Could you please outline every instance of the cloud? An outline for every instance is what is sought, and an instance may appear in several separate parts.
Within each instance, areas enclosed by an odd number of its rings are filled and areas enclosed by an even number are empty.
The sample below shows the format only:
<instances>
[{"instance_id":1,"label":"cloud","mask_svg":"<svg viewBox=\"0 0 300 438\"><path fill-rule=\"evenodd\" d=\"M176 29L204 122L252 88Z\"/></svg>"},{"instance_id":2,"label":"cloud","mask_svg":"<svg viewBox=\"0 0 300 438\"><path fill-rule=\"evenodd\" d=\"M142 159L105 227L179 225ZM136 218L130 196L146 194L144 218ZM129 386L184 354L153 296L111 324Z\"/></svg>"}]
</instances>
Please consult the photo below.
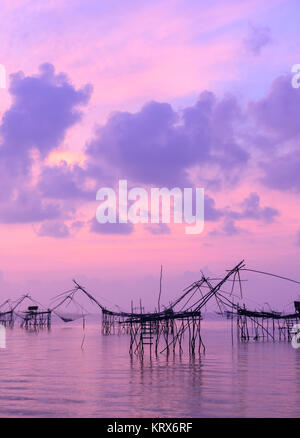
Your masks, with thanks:
<instances>
[{"instance_id":1,"label":"cloud","mask_svg":"<svg viewBox=\"0 0 300 438\"><path fill-rule=\"evenodd\" d=\"M52 222L53 221L48 221L43 223L37 231L38 236L48 237L59 238L64 238L69 237L70 234L67 225L63 222L56 221Z\"/></svg>"},{"instance_id":2,"label":"cloud","mask_svg":"<svg viewBox=\"0 0 300 438\"><path fill-rule=\"evenodd\" d=\"M84 182L86 177L85 170L78 165L70 166L62 160L59 165L53 166L44 166L39 176L37 187L44 197L58 199L80 199L84 198L86 201L95 199L95 190L89 190L84 187Z\"/></svg>"},{"instance_id":3,"label":"cloud","mask_svg":"<svg viewBox=\"0 0 300 438\"><path fill-rule=\"evenodd\" d=\"M277 209L270 207L260 207L260 196L256 193L251 193L248 197L244 199L240 205L242 207L240 212L235 212L233 211L229 213L229 217L233 219L243 220L248 219L257 220L269 223L273 222L278 215L279 215L279 211Z\"/></svg>"},{"instance_id":4,"label":"cloud","mask_svg":"<svg viewBox=\"0 0 300 438\"><path fill-rule=\"evenodd\" d=\"M242 228L237 225L237 221L250 220L261 221L261 222L269 224L275 221L275 218L280 214L278 210L268 206L263 208L260 204L260 196L256 193L251 193L240 203L241 211L235 211L227 209L221 210L222 214L219 215L223 217L223 221L219 229L216 229L211 232L210 235L219 235L232 236L242 234L249 234L249 231Z\"/></svg>"},{"instance_id":5,"label":"cloud","mask_svg":"<svg viewBox=\"0 0 300 438\"><path fill-rule=\"evenodd\" d=\"M253 118L257 127L263 130L264 134L272 137L274 142L281 146L281 142L297 137L300 133L299 115L300 99L300 90L292 87L291 82L291 75L282 75L274 80L267 95L261 99L255 102L250 102L248 108L248 115Z\"/></svg>"},{"instance_id":6,"label":"cloud","mask_svg":"<svg viewBox=\"0 0 300 438\"><path fill-rule=\"evenodd\" d=\"M77 231L81 229L85 224L85 222L83 221L77 221L79 220L72 222L71 227L71 229Z\"/></svg>"},{"instance_id":7,"label":"cloud","mask_svg":"<svg viewBox=\"0 0 300 438\"><path fill-rule=\"evenodd\" d=\"M215 200L208 195L206 193L204 201L204 213L205 221L217 221L224 215L224 211L216 208L215 205Z\"/></svg>"},{"instance_id":8,"label":"cloud","mask_svg":"<svg viewBox=\"0 0 300 438\"><path fill-rule=\"evenodd\" d=\"M91 93L91 86L87 86L77 91L70 83L66 75L62 74L56 74L52 64L42 64L38 76L26 76L21 72L11 75L11 79L9 91L12 98L12 105L3 116L0 132L3 140L0 150L0 162L9 167L10 173L18 173L27 174L30 170L32 159L30 153L34 149L38 150L42 158L46 157L50 151L58 147L63 140L68 129L82 119L82 112L77 108L88 103Z\"/></svg>"},{"instance_id":9,"label":"cloud","mask_svg":"<svg viewBox=\"0 0 300 438\"><path fill-rule=\"evenodd\" d=\"M129 223L112 223L100 224L95 218L91 221L90 230L91 232L106 235L127 235L131 234L134 230L134 228L133 224Z\"/></svg>"},{"instance_id":10,"label":"cloud","mask_svg":"<svg viewBox=\"0 0 300 438\"><path fill-rule=\"evenodd\" d=\"M223 221L219 229L216 229L210 232L211 237L212 236L233 236L242 234L246 234L250 233L246 230L240 227L238 227L233 219L227 216L226 216Z\"/></svg>"},{"instance_id":11,"label":"cloud","mask_svg":"<svg viewBox=\"0 0 300 438\"><path fill-rule=\"evenodd\" d=\"M50 152L58 147L63 140L68 129L76 123L81 120L82 114L78 107L87 104L91 93L91 86L86 86L78 91L73 87L65 74L55 74L54 67L50 64L42 64L38 75L26 76L21 72L11 75L10 93L12 97L12 103L9 109L4 113L0 130L2 141L0 147L0 169L2 181L0 189L0 221L6 223L20 223L39 222L60 217L63 210L66 215L73 207L69 205L65 206L49 201L53 192L53 184L56 188L56 199L66 191L77 190L71 186L72 178L79 177L73 169L71 178L65 167L61 167L64 179L52 170L52 174L49 178L50 169L43 168L40 186L33 185L33 165L43 163Z\"/></svg>"},{"instance_id":12,"label":"cloud","mask_svg":"<svg viewBox=\"0 0 300 438\"><path fill-rule=\"evenodd\" d=\"M153 184L170 187L190 185L187 170L197 164L218 166L221 177L230 167L231 175L237 167L239 169L247 163L249 155L241 146L238 138L235 134L234 126L242 115L237 102L233 97L227 97L219 101L211 92L202 92L196 104L177 112L167 103L151 102L143 106L141 110L135 113L123 112L116 112L111 115L106 124L98 128L95 138L89 143L86 150L87 158L87 166L105 160L107 165L117 174L133 182L144 184Z\"/></svg>"},{"instance_id":13,"label":"cloud","mask_svg":"<svg viewBox=\"0 0 300 438\"><path fill-rule=\"evenodd\" d=\"M237 226L233 220L229 218L225 218L223 225L221 229L221 234L226 234L224 235L231 236L241 234L247 232L247 231Z\"/></svg>"},{"instance_id":14,"label":"cloud","mask_svg":"<svg viewBox=\"0 0 300 438\"><path fill-rule=\"evenodd\" d=\"M40 222L49 219L54 219L61 216L61 209L58 204L41 199L34 190L20 190L15 198L4 203L0 204L0 221L3 223L23 223Z\"/></svg>"},{"instance_id":15,"label":"cloud","mask_svg":"<svg viewBox=\"0 0 300 438\"><path fill-rule=\"evenodd\" d=\"M275 79L267 96L249 104L246 112L242 110L236 98L228 95L219 99L213 93L206 91L201 93L196 103L177 111L169 103L150 102L134 113L120 111L111 114L106 123L96 129L94 138L86 143L84 164L69 165L64 161L50 166L46 160L49 153L60 145L70 127L81 120L82 114L79 108L87 104L91 91L89 85L76 91L65 74L56 74L53 65L43 64L38 75L28 77L20 73L13 75L11 89L13 103L4 116L0 129L2 136L2 144L0 148L0 171L2 167L5 186L0 194L0 221L13 223L46 222L45 227L40 229L41 233L51 232L53 226L59 235L63 228L53 221L72 219L73 223L77 223L76 212L78 206L95 200L96 189L104 185L114 187L119 179L128 179L129 185L140 184L145 187L193 187L195 183L191 175L195 169L197 186L208 186L214 191L229 183L234 187L240 178L245 178L245 171L256 147L261 147L264 160L261 166L265 173L263 180L264 185L273 184L270 174L280 175L276 155L271 161L264 145L271 145L300 133L299 125L293 120L287 132L283 120L287 116L282 108L284 101L295 118L300 96L290 85L288 76ZM235 220L251 219L272 222L279 213L273 207L261 207L258 195L253 193L241 203L241 211L230 211L217 208L212 196L205 194L205 221L218 221L223 220L224 233L235 233ZM131 224L112 224L100 225L95 220L90 223L90 232L104 234L131 234L134 228ZM153 227L148 229L151 234L167 232L166 228ZM33 185L32 174L33 166L37 161L39 172ZM287 174L294 161L286 159ZM257 144L250 143L248 138L257 139ZM68 228L68 233L79 228L75 226ZM212 179L218 183L213 190ZM292 174L297 173L295 164ZM15 123L20 129L14 129ZM245 124L248 130L245 136Z\"/></svg>"},{"instance_id":16,"label":"cloud","mask_svg":"<svg viewBox=\"0 0 300 438\"><path fill-rule=\"evenodd\" d=\"M250 24L248 33L247 37L243 39L244 46L248 52L256 56L260 55L263 48L271 43L272 41L271 31L269 27L265 26L255 26Z\"/></svg>"},{"instance_id":17,"label":"cloud","mask_svg":"<svg viewBox=\"0 0 300 438\"><path fill-rule=\"evenodd\" d=\"M300 156L299 148L300 134L299 114L300 102L300 90L292 87L291 82L291 75L287 74L279 77L274 80L267 95L261 99L248 105L248 114L255 123L251 131L257 130L260 136L260 140L253 144L261 150L261 158L259 162L260 169L264 172L259 181L267 187L283 191L287 190L298 192L300 188L300 178L299 174Z\"/></svg>"},{"instance_id":18,"label":"cloud","mask_svg":"<svg viewBox=\"0 0 300 438\"><path fill-rule=\"evenodd\" d=\"M65 238L70 236L78 232L85 225L85 221L73 221L69 226L65 224L62 220L52 221L48 220L43 222L40 227L36 231L36 235L57 238Z\"/></svg>"},{"instance_id":19,"label":"cloud","mask_svg":"<svg viewBox=\"0 0 300 438\"><path fill-rule=\"evenodd\" d=\"M153 224L145 225L145 227L144 227L149 233L153 235L157 235L170 234L170 229L167 224L163 223L159 223L161 224Z\"/></svg>"},{"instance_id":20,"label":"cloud","mask_svg":"<svg viewBox=\"0 0 300 438\"><path fill-rule=\"evenodd\" d=\"M300 192L300 175L299 171L300 167L300 151L296 150L295 151L288 153L284 155L275 157L271 160L263 163L262 168L264 171L264 175L261 179L261 182L266 186L270 188L275 189L282 191L287 191Z\"/></svg>"}]
</instances>

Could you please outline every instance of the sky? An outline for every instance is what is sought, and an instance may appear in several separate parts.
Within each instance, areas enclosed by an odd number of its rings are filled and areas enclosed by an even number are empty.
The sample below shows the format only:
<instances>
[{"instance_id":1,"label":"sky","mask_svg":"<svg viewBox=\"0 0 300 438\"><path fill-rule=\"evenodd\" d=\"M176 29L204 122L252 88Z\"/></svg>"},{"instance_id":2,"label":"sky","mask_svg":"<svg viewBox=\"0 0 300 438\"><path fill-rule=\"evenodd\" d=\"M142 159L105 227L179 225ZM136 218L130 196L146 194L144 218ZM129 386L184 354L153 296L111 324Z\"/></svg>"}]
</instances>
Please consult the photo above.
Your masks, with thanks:
<instances>
[{"instance_id":1,"label":"sky","mask_svg":"<svg viewBox=\"0 0 300 438\"><path fill-rule=\"evenodd\" d=\"M299 279L300 232L299 213L300 172L299 124L300 88L293 88L291 67L300 63L299 4L296 0L264 2L253 0L200 1L92 0L2 0L0 14L0 62L6 69L6 89L0 89L0 162L2 184L0 188L0 293L3 301L9 296L16 297L26 292L47 304L50 297L72 286L72 277L80 281L97 297L126 307L140 298L150 307L156 304L159 287L160 265L164 267L162 301L169 302L186 285L200 277L202 271L209 275L224 275L225 271L244 259L248 267ZM120 179L127 179L129 187L205 188L205 222L203 234L185 235L183 224L110 224L102 226L96 221L97 191L102 187L116 188ZM299 287L245 275L248 298L260 303L269 302L275 306L285 305L300 294Z\"/></svg>"}]
</instances>

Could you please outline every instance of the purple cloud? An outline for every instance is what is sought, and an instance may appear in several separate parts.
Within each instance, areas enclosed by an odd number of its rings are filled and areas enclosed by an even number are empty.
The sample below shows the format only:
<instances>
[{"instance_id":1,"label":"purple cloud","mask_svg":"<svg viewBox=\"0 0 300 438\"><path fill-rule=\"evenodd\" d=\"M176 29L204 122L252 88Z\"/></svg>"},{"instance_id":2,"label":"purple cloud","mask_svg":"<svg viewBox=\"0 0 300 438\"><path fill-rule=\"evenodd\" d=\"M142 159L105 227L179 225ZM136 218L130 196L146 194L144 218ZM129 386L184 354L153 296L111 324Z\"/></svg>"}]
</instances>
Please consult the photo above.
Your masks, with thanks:
<instances>
[{"instance_id":1,"label":"purple cloud","mask_svg":"<svg viewBox=\"0 0 300 438\"><path fill-rule=\"evenodd\" d=\"M222 210L218 210L215 206L215 200L211 197L209 195L205 195L204 202L204 213L205 221L218 221L223 215L224 217L224 211Z\"/></svg>"},{"instance_id":2,"label":"purple cloud","mask_svg":"<svg viewBox=\"0 0 300 438\"><path fill-rule=\"evenodd\" d=\"M10 91L12 95L12 105L4 115L0 131L3 140L0 149L0 169L4 183L0 195L0 221L16 223L45 222L45 226L40 228L40 232L59 237L81 227L63 226L61 220L71 219L76 223L75 211L81 203L95 201L96 190L104 185L113 187L119 179L127 179L130 185L140 184L144 186L191 187L190 170L198 169L197 179L202 186L211 188L212 192L221 189L223 184L235 184L241 178L255 148L260 148L265 160L261 166L265 172L263 183L278 188L291 187L297 183L297 154L286 155L282 167L276 154L270 159L271 146L278 146L282 140L296 138L300 131L296 116L300 101L298 90L291 88L289 76L276 79L266 97L250 104L246 113L242 111L237 100L230 95L218 100L212 92L203 92L196 103L177 112L167 103L150 102L135 113L115 111L104 125L98 128L93 139L87 143L85 164L71 166L64 162L54 166L45 165L46 156L61 144L68 129L82 119L80 108L88 102L91 91L89 85L77 91L64 74L56 74L52 65L44 64L36 76L26 76L21 73L13 74ZM217 222L223 218L223 232L229 234L238 231L234 221L248 219L272 222L279 213L275 208L261 207L258 195L254 193L243 201L240 212L231 212L217 208L212 197L205 195L205 220ZM105 234L130 234L134 228L131 224L98 224L95 220L90 223L90 232ZM36 186L32 185L32 153L37 151L40 172ZM149 229L149 233L157 233L157 227ZM91 180L96 189L89 189ZM168 230L159 227L159 232Z\"/></svg>"},{"instance_id":3,"label":"purple cloud","mask_svg":"<svg viewBox=\"0 0 300 438\"><path fill-rule=\"evenodd\" d=\"M138 113L118 112L112 114L106 124L98 129L95 138L89 143L86 151L87 157L87 165L101 163L105 159L107 163L117 175L134 182L145 184L156 184L160 186L180 186L190 184L187 173L188 169L196 165L212 164L220 168L220 175L225 173L230 167L231 175L235 168L239 168L247 163L249 156L247 152L240 146L238 138L234 136L234 125L241 116L237 102L232 98L228 98L218 101L212 93L203 92L198 101L194 106L186 108L181 112L175 112L169 104L153 102L147 103Z\"/></svg>"},{"instance_id":4,"label":"purple cloud","mask_svg":"<svg viewBox=\"0 0 300 438\"><path fill-rule=\"evenodd\" d=\"M266 162L261 165L264 171L264 175L261 180L262 183L268 187L275 189L283 191L287 191L300 192L300 175L299 171L300 167L300 153L299 149L281 156L276 156L271 160Z\"/></svg>"},{"instance_id":5,"label":"purple cloud","mask_svg":"<svg viewBox=\"0 0 300 438\"><path fill-rule=\"evenodd\" d=\"M83 198L87 201L95 200L95 190L88 190L84 188L84 183L86 176L85 170L78 165L68 166L66 162L62 161L59 165L51 167L46 165L42 169L37 186L44 197L56 199L76 199Z\"/></svg>"},{"instance_id":6,"label":"purple cloud","mask_svg":"<svg viewBox=\"0 0 300 438\"><path fill-rule=\"evenodd\" d=\"M153 235L157 235L170 234L170 229L168 225L164 223L159 223L161 224L153 224L145 225L145 227L144 227L149 233Z\"/></svg>"},{"instance_id":7,"label":"purple cloud","mask_svg":"<svg viewBox=\"0 0 300 438\"><path fill-rule=\"evenodd\" d=\"M21 72L11 75L11 82L9 90L13 100L11 107L4 114L0 130L3 141L0 151L0 161L10 168L10 173L28 173L32 162L30 152L34 149L38 150L42 158L47 156L50 151L58 147L64 138L67 130L81 119L82 114L78 107L88 103L91 93L91 86L88 85L78 91L70 84L66 74L55 74L54 67L50 64L42 64L40 68L40 73L35 76L26 76Z\"/></svg>"},{"instance_id":8,"label":"purple cloud","mask_svg":"<svg viewBox=\"0 0 300 438\"><path fill-rule=\"evenodd\" d=\"M236 227L235 221L229 218L225 218L223 225L221 229L221 234L223 234L227 236L232 236L244 233L247 231L243 229L237 226Z\"/></svg>"},{"instance_id":9,"label":"purple cloud","mask_svg":"<svg viewBox=\"0 0 300 438\"><path fill-rule=\"evenodd\" d=\"M262 221L268 223L272 223L279 214L279 212L277 209L270 207L260 207L260 199L257 193L251 193L248 197L244 199L241 205L242 208L240 212L235 212L233 211L229 213L229 217L233 219L243 220L246 219L250 219Z\"/></svg>"},{"instance_id":10,"label":"purple cloud","mask_svg":"<svg viewBox=\"0 0 300 438\"><path fill-rule=\"evenodd\" d=\"M73 223L72 221L71 228L71 229L77 231L81 229L85 224L84 221L74 221Z\"/></svg>"},{"instance_id":11,"label":"purple cloud","mask_svg":"<svg viewBox=\"0 0 300 438\"><path fill-rule=\"evenodd\" d=\"M219 217L223 215L223 221L219 229L214 230L209 234L214 235L218 235L233 236L235 235L248 233L250 232L240 227L236 224L237 221L250 220L261 221L268 224L274 222L275 218L280 214L278 210L274 208L270 207L262 207L260 204L260 199L257 193L250 193L248 197L243 200L240 204L241 210L239 211L223 210Z\"/></svg>"},{"instance_id":12,"label":"purple cloud","mask_svg":"<svg viewBox=\"0 0 300 438\"><path fill-rule=\"evenodd\" d=\"M211 232L210 233L211 236L233 236L242 234L246 234L250 233L246 230L240 227L238 227L233 219L227 216L226 216L223 221L219 229L216 229Z\"/></svg>"},{"instance_id":13,"label":"purple cloud","mask_svg":"<svg viewBox=\"0 0 300 438\"><path fill-rule=\"evenodd\" d=\"M272 42L271 31L269 27L265 26L255 26L250 23L249 31L247 36L243 42L246 49L251 53L256 56L260 55L262 48L268 45Z\"/></svg>"},{"instance_id":14,"label":"purple cloud","mask_svg":"<svg viewBox=\"0 0 300 438\"><path fill-rule=\"evenodd\" d=\"M43 223L42 224L37 232L39 236L47 237L60 238L64 238L69 236L70 235L69 230L67 226L64 222L54 221L55 222L49 221Z\"/></svg>"},{"instance_id":15,"label":"purple cloud","mask_svg":"<svg viewBox=\"0 0 300 438\"><path fill-rule=\"evenodd\" d=\"M40 67L39 75L27 76L20 72L11 76L10 93L12 97L11 107L4 113L0 130L2 142L0 148L0 169L2 180L0 191L0 221L7 223L20 223L37 222L60 217L63 209L66 215L73 207L50 202L51 194L51 184L48 185L48 194L42 193L46 191L45 185L33 186L32 181L33 152L38 151L38 159L41 164L50 152L58 147L63 140L68 129L80 120L82 116L79 107L88 103L91 92L91 87L87 86L79 90L74 89L65 74L55 74L54 67L50 64L45 64ZM58 181L58 174L53 174L51 180L56 186L57 199L63 190L74 189L68 181L64 171L65 180ZM49 175L44 168L41 175L46 179Z\"/></svg>"},{"instance_id":16,"label":"purple cloud","mask_svg":"<svg viewBox=\"0 0 300 438\"><path fill-rule=\"evenodd\" d=\"M94 218L91 222L90 230L91 232L105 235L115 235L113 234L127 235L131 234L134 230L134 228L133 224L129 223L109 223L101 224Z\"/></svg>"},{"instance_id":17,"label":"purple cloud","mask_svg":"<svg viewBox=\"0 0 300 438\"><path fill-rule=\"evenodd\" d=\"M55 203L43 200L37 195L35 191L25 190L19 192L16 198L0 204L0 221L3 223L23 223L40 222L49 219L54 219L61 216L61 210L59 205Z\"/></svg>"},{"instance_id":18,"label":"purple cloud","mask_svg":"<svg viewBox=\"0 0 300 438\"><path fill-rule=\"evenodd\" d=\"M253 143L260 148L263 154L260 166L263 171L263 175L260 180L265 186L280 190L289 190L298 192L300 188L300 178L299 174L300 156L298 144L300 133L299 115L300 101L300 89L292 88L290 75L281 76L274 80L267 96L255 102L250 103L248 109L248 113L258 129L262 133L259 141Z\"/></svg>"},{"instance_id":19,"label":"purple cloud","mask_svg":"<svg viewBox=\"0 0 300 438\"><path fill-rule=\"evenodd\" d=\"M299 114L300 100L300 89L293 88L291 84L291 75L285 75L279 77L273 81L269 93L263 98L255 102L251 102L248 107L248 113L258 127L262 129L265 135L270 135L274 142L281 146L281 142L287 140L294 138L300 134Z\"/></svg>"}]
</instances>

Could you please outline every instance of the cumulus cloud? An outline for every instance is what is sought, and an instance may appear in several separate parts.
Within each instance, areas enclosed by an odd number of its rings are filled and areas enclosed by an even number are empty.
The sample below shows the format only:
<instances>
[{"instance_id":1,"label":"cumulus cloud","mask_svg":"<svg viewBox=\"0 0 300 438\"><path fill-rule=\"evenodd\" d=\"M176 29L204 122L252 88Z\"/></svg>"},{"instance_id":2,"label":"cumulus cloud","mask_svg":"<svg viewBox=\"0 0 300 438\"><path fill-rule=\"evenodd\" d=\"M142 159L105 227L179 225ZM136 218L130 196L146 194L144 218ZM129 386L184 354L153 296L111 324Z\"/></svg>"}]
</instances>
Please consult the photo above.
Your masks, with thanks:
<instances>
[{"instance_id":1,"label":"cumulus cloud","mask_svg":"<svg viewBox=\"0 0 300 438\"><path fill-rule=\"evenodd\" d=\"M9 91L13 99L11 107L5 112L0 129L0 133L2 137L2 144L0 150L0 161L8 166L10 172L26 173L30 170L31 160L30 152L34 149L38 150L42 157L47 156L50 151L58 147L64 138L67 130L81 119L82 114L78 107L86 105L89 100L91 92L91 86L86 86L79 90L74 89L65 74L55 74L54 67L50 64L42 64L38 76L26 76L21 72L11 75Z\"/></svg>"},{"instance_id":2,"label":"cumulus cloud","mask_svg":"<svg viewBox=\"0 0 300 438\"><path fill-rule=\"evenodd\" d=\"M248 113L254 120L257 127L262 129L265 133L270 135L279 146L281 142L294 138L300 134L299 114L300 100L300 89L296 89L291 86L291 75L282 75L274 80L267 95L256 102L250 102L248 108Z\"/></svg>"},{"instance_id":3,"label":"cumulus cloud","mask_svg":"<svg viewBox=\"0 0 300 438\"><path fill-rule=\"evenodd\" d=\"M44 166L40 174L37 187L44 197L56 199L77 199L94 200L95 196L95 190L89 190L84 187L84 182L86 177L85 170L78 165L70 166L62 160L59 165L53 166Z\"/></svg>"},{"instance_id":4,"label":"cumulus cloud","mask_svg":"<svg viewBox=\"0 0 300 438\"><path fill-rule=\"evenodd\" d=\"M237 226L235 220L227 216L226 216L221 224L219 228L215 229L209 233L212 236L233 236L243 234L249 234L249 232L243 228Z\"/></svg>"},{"instance_id":5,"label":"cumulus cloud","mask_svg":"<svg viewBox=\"0 0 300 438\"><path fill-rule=\"evenodd\" d=\"M4 223L23 223L40 222L49 219L54 219L61 216L61 209L58 204L44 200L36 194L35 190L20 190L16 197L4 203L0 204L0 221Z\"/></svg>"},{"instance_id":6,"label":"cumulus cloud","mask_svg":"<svg viewBox=\"0 0 300 438\"><path fill-rule=\"evenodd\" d=\"M243 200L241 204L241 212L235 212L233 211L229 213L229 217L233 219L240 220L249 219L262 221L268 223L272 223L279 214L279 211L276 209L268 206L266 207L261 207L260 202L260 196L256 193L251 193L248 197Z\"/></svg>"},{"instance_id":7,"label":"cumulus cloud","mask_svg":"<svg viewBox=\"0 0 300 438\"><path fill-rule=\"evenodd\" d=\"M63 174L66 179L58 181L58 175L53 173L52 184L47 187L48 193L45 193L50 170L44 169L42 173L45 183L41 181L40 186L32 186L32 167L34 163L34 153L38 153L38 159L42 162L52 150L56 149L63 140L68 129L76 123L81 120L82 114L79 108L88 102L92 89L89 85L77 91L64 74L56 74L54 68L51 64L42 64L38 75L26 76L21 72L12 75L9 89L12 99L11 107L4 113L0 131L2 141L0 147L0 169L2 181L0 192L0 222L25 223L57 218L61 213L61 207L57 203L49 202L49 198L59 198L63 190L72 190L71 182L67 180L68 176L65 168ZM56 196L51 196L51 189L56 184Z\"/></svg>"},{"instance_id":8,"label":"cumulus cloud","mask_svg":"<svg viewBox=\"0 0 300 438\"><path fill-rule=\"evenodd\" d=\"M61 220L47 220L42 223L39 228L35 229L36 234L40 236L47 237L59 238L59 239L68 237L76 233L85 226L85 221L74 221L67 225L64 221L60 219Z\"/></svg>"},{"instance_id":9,"label":"cumulus cloud","mask_svg":"<svg viewBox=\"0 0 300 438\"><path fill-rule=\"evenodd\" d=\"M268 187L279 190L283 191L287 191L300 192L300 153L299 149L281 156L275 156L272 160L264 162L261 166L264 171L264 175L261 180L262 183Z\"/></svg>"},{"instance_id":10,"label":"cumulus cloud","mask_svg":"<svg viewBox=\"0 0 300 438\"><path fill-rule=\"evenodd\" d=\"M280 214L278 210L274 208L268 206L262 207L260 203L260 196L256 193L251 193L239 204L240 208L240 211L235 211L228 209L223 209L222 214L223 220L218 229L213 230L210 234L214 236L215 235L219 235L232 236L242 234L249 234L249 231L237 225L237 221L250 220L259 221L264 223L269 224L275 221L276 217Z\"/></svg>"},{"instance_id":11,"label":"cumulus cloud","mask_svg":"<svg viewBox=\"0 0 300 438\"><path fill-rule=\"evenodd\" d=\"M134 225L131 223L109 223L101 224L94 218L91 222L90 227L90 231L94 233L106 235L127 235L131 234L134 230Z\"/></svg>"},{"instance_id":12,"label":"cumulus cloud","mask_svg":"<svg viewBox=\"0 0 300 438\"><path fill-rule=\"evenodd\" d=\"M260 166L263 172L261 180L262 184L268 187L279 190L289 190L298 192L300 188L300 178L299 174L300 156L299 148L300 134L299 114L300 102L300 89L296 89L291 86L291 77L289 74L281 76L274 80L267 95L261 99L255 102L251 102L248 107L248 113L251 119L255 121L255 127L261 132L261 140L255 144L261 149L262 155Z\"/></svg>"},{"instance_id":13,"label":"cumulus cloud","mask_svg":"<svg viewBox=\"0 0 300 438\"><path fill-rule=\"evenodd\" d=\"M217 209L215 205L215 200L211 197L209 195L205 195L204 203L204 207L205 221L218 221L224 214L224 210L220 209Z\"/></svg>"},{"instance_id":14,"label":"cumulus cloud","mask_svg":"<svg viewBox=\"0 0 300 438\"><path fill-rule=\"evenodd\" d=\"M47 221L43 223L37 231L37 234L40 236L46 237L63 238L68 237L70 234L69 230L67 226L64 222L56 221Z\"/></svg>"},{"instance_id":15,"label":"cumulus cloud","mask_svg":"<svg viewBox=\"0 0 300 438\"><path fill-rule=\"evenodd\" d=\"M161 224L153 224L145 225L145 227L144 227L149 233L153 235L157 235L170 234L170 229L168 225L164 223L159 223Z\"/></svg>"},{"instance_id":16,"label":"cumulus cloud","mask_svg":"<svg viewBox=\"0 0 300 438\"><path fill-rule=\"evenodd\" d=\"M85 224L85 222L83 221L77 221L79 220L72 222L71 227L71 229L77 231L81 229Z\"/></svg>"},{"instance_id":17,"label":"cumulus cloud","mask_svg":"<svg viewBox=\"0 0 300 438\"><path fill-rule=\"evenodd\" d=\"M297 116L300 100L299 90L291 88L289 75L276 79L266 97L249 104L247 111L242 110L237 99L232 96L217 98L214 93L203 91L195 104L176 112L168 103L150 102L134 113L120 111L111 114L106 123L98 127L92 140L87 141L84 165L70 165L63 161L55 165L47 164L46 159L50 152L59 147L69 129L82 119L81 108L89 102L91 86L76 90L65 74L56 74L53 65L44 64L37 75L29 76L19 73L12 76L11 86L12 104L4 115L0 131L2 142L0 149L0 168L4 185L0 191L0 221L15 223L44 222L39 229L39 234L65 238L71 232L82 227L84 222L77 221L76 212L77 207L94 200L99 185L114 186L119 179L127 179L130 185L140 184L145 187L192 187L191 170L197 169L197 186L211 185L212 196L205 195L205 221L223 221L223 233L231 235L239 232L236 221L247 219L272 222L279 213L273 207L261 207L258 194L253 193L240 204L240 211L228 211L216 207L211 180L218 181L216 191L229 182L234 186L244 175L255 148L261 148L263 178L261 183L282 190L300 184L297 170L300 159L296 152L290 151L285 155L279 147L283 141L296 139L300 132ZM91 232L102 234L131 234L134 228L132 224L99 224L95 220L89 223ZM39 164L39 173L36 184L32 184L32 169L35 153ZM168 231L166 227L150 227L148 231L155 234ZM67 226L63 221L73 219L73 225ZM275 145L275 151L270 157L270 147Z\"/></svg>"},{"instance_id":18,"label":"cumulus cloud","mask_svg":"<svg viewBox=\"0 0 300 438\"><path fill-rule=\"evenodd\" d=\"M249 155L239 143L239 139L235 134L234 125L241 116L239 106L234 98L225 98L219 101L211 92L203 92L194 106L189 107L177 113L168 103L149 102L137 113L119 112L112 114L106 124L98 128L95 138L89 143L86 151L88 164L95 166L100 157L120 175L134 182L144 184L155 184L161 186L189 186L188 169L196 165L212 164L218 167L221 175L230 168L232 173L235 169L246 165Z\"/></svg>"},{"instance_id":19,"label":"cumulus cloud","mask_svg":"<svg viewBox=\"0 0 300 438\"><path fill-rule=\"evenodd\" d=\"M260 55L263 48L268 45L272 42L271 29L266 26L256 26L250 23L247 37L243 39L244 46L248 52L256 56Z\"/></svg>"}]
</instances>

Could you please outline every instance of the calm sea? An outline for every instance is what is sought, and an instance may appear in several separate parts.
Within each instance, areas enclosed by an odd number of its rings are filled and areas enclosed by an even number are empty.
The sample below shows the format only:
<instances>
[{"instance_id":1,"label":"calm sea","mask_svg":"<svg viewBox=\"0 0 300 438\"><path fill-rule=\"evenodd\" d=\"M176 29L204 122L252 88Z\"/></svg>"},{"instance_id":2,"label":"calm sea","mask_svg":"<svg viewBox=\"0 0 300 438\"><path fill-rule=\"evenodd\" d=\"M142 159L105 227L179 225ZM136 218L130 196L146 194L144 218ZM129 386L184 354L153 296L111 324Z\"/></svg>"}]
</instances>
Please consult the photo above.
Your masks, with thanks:
<instances>
[{"instance_id":1,"label":"calm sea","mask_svg":"<svg viewBox=\"0 0 300 438\"><path fill-rule=\"evenodd\" d=\"M162 354L157 359L146 354L142 363L137 357L131 358L128 353L129 340L127 336L102 336L100 332L100 322L93 319L86 324L84 343L82 323L78 322L67 324L54 324L49 332L31 333L17 327L7 331L7 349L0 349L0 417L236 417L259 417L298 416L300 403L300 349L294 350L288 342L262 342L236 343L232 344L229 321L203 321L202 326L203 339L206 346L206 354L192 360L184 353L182 357Z\"/></svg>"}]
</instances>

